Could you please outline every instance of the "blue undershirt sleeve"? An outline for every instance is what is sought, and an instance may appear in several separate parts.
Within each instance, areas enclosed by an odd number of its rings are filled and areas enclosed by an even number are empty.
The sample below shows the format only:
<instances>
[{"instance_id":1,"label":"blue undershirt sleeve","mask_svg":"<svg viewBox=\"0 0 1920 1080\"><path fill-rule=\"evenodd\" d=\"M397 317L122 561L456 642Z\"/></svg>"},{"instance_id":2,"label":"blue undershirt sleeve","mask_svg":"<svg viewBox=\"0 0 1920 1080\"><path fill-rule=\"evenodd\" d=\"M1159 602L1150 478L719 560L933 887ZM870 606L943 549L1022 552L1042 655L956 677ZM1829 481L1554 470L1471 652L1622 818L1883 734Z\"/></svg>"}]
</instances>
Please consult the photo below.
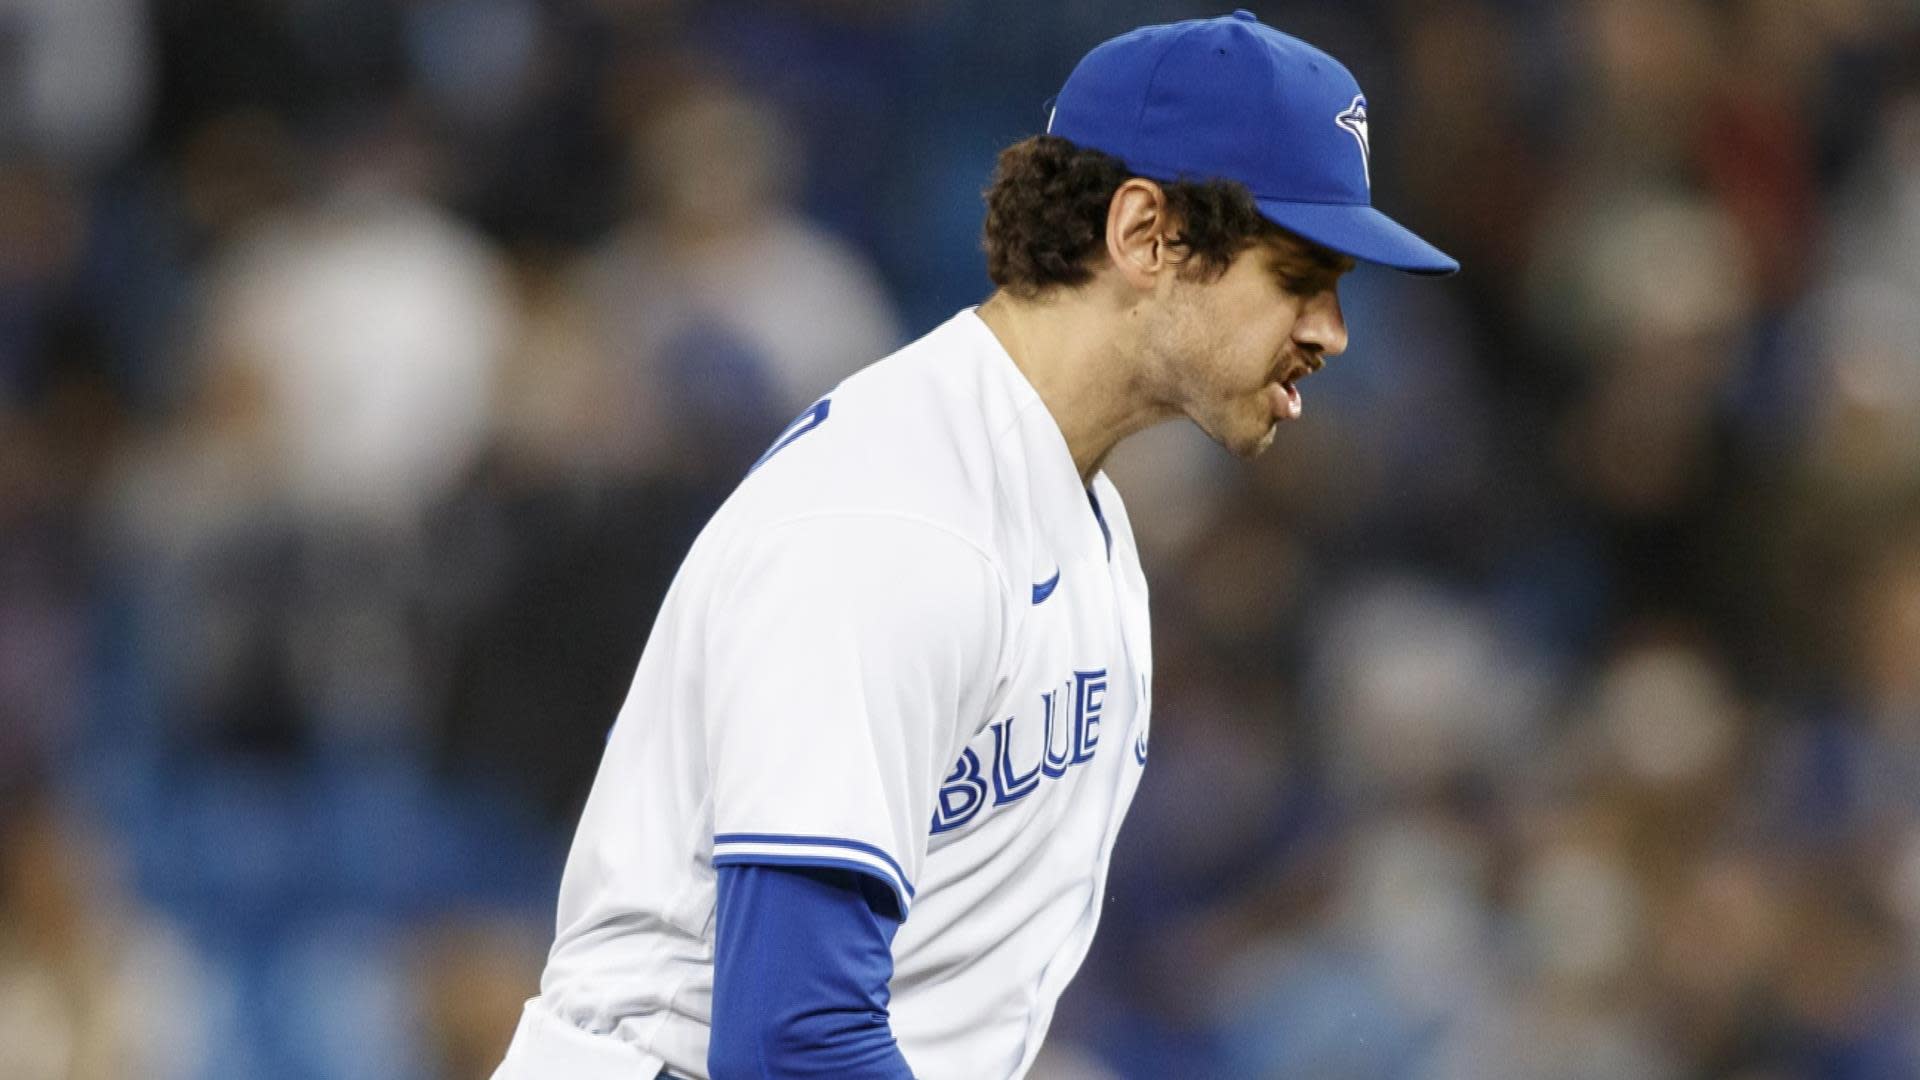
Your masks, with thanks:
<instances>
[{"instance_id":1,"label":"blue undershirt sleeve","mask_svg":"<svg viewBox=\"0 0 1920 1080\"><path fill-rule=\"evenodd\" d=\"M896 897L877 876L846 869L736 864L719 866L712 1025L708 1067L713 1080L771 1080L775 1078L842 1078L846 1080L913 1080L890 1029L888 1014L892 940L900 925Z\"/></svg>"}]
</instances>

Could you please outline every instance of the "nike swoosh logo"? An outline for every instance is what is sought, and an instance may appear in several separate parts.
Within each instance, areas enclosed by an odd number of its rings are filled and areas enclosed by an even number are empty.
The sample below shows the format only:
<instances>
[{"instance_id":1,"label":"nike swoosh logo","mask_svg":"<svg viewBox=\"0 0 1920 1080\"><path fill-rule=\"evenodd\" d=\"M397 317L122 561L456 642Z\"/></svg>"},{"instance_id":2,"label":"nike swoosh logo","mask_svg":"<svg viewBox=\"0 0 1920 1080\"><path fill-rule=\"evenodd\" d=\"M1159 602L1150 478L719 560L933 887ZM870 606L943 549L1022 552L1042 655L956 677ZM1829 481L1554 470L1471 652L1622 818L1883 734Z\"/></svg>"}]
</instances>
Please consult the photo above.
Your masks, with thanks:
<instances>
[{"instance_id":1,"label":"nike swoosh logo","mask_svg":"<svg viewBox=\"0 0 1920 1080\"><path fill-rule=\"evenodd\" d=\"M1032 603L1036 605L1041 604L1054 592L1060 577L1060 572L1057 567L1054 575L1044 582L1036 583L1032 586Z\"/></svg>"}]
</instances>

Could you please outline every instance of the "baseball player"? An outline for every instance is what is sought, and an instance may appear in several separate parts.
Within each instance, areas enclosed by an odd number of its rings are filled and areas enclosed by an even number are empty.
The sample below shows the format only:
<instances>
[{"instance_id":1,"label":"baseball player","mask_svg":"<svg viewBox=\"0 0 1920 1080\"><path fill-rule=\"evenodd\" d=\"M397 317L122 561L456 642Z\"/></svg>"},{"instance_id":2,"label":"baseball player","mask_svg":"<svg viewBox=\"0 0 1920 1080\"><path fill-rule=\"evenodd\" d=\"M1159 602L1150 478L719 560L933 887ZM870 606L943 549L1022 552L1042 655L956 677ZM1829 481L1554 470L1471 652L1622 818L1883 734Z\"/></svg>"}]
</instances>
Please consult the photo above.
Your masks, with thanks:
<instances>
[{"instance_id":1,"label":"baseball player","mask_svg":"<svg viewBox=\"0 0 1920 1080\"><path fill-rule=\"evenodd\" d=\"M1367 102L1342 64L1244 13L1138 29L1094 48L1067 78L1045 133L1006 150L987 197L991 298L833 388L778 436L695 542L664 603L612 733L560 886L556 944L496 1080L797 1077L981 1080L1023 1077L1038 1053L1058 999L1090 947L1116 834L1148 760L1152 661L1146 590L1125 508L1100 464L1120 438L1162 420L1185 415L1238 456L1256 456L1302 408L1297 382L1346 346L1336 280L1359 259L1426 274L1454 271L1456 263L1370 206Z\"/></svg>"}]
</instances>

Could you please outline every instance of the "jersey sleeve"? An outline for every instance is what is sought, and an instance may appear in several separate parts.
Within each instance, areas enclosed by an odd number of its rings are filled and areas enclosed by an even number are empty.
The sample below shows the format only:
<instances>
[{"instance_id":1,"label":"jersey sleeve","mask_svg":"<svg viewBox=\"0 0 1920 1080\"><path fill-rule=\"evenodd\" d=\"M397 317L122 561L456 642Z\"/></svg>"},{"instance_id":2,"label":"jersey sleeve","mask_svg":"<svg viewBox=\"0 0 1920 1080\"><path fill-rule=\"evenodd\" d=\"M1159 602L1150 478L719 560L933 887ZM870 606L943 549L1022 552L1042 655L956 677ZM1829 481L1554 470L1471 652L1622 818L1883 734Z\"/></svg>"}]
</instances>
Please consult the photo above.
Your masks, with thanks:
<instances>
[{"instance_id":1,"label":"jersey sleeve","mask_svg":"<svg viewBox=\"0 0 1920 1080\"><path fill-rule=\"evenodd\" d=\"M735 865L718 868L714 985L708 1071L713 1080L768 1077L850 1080L914 1080L889 1025L891 943L899 926L891 890L872 876L836 869Z\"/></svg>"},{"instance_id":2,"label":"jersey sleeve","mask_svg":"<svg viewBox=\"0 0 1920 1080\"><path fill-rule=\"evenodd\" d=\"M1003 639L1004 585L984 552L935 524L886 514L821 515L771 528L746 547L714 594L705 629L707 751L714 824L713 865L835 866L879 877L894 894L903 919L910 907L942 777L983 718Z\"/></svg>"}]
</instances>

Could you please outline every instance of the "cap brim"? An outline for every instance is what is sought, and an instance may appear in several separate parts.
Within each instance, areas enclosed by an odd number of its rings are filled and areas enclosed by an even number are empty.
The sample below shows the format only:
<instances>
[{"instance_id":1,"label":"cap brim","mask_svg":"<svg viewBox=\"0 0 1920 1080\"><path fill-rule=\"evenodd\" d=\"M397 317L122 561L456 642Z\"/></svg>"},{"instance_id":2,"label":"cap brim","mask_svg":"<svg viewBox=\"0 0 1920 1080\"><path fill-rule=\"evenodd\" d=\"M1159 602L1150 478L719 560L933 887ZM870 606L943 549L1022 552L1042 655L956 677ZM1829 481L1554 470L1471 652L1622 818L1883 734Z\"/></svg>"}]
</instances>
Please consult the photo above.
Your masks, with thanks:
<instances>
[{"instance_id":1,"label":"cap brim","mask_svg":"<svg viewBox=\"0 0 1920 1080\"><path fill-rule=\"evenodd\" d=\"M1308 203L1256 198L1257 206L1267 219L1309 240L1362 261L1379 264L1410 273L1434 275L1452 274L1460 269L1457 261L1373 207L1365 205Z\"/></svg>"}]
</instances>

